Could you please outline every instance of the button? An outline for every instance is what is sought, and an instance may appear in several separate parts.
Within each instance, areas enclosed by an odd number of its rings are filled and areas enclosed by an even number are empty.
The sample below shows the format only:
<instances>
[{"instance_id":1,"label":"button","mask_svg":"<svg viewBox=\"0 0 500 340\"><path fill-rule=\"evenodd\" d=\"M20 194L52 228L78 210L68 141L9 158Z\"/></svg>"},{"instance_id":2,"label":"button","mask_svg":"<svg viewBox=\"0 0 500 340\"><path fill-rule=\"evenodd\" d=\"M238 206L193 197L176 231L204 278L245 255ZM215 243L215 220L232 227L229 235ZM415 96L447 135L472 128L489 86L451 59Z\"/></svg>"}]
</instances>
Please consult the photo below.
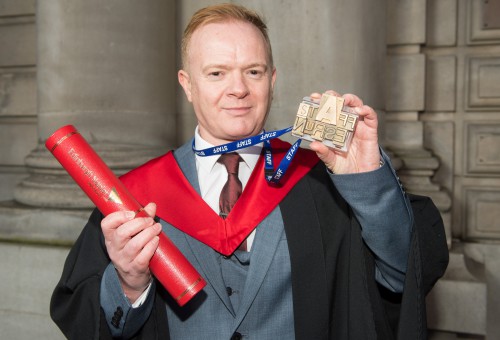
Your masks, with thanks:
<instances>
[{"instance_id":1,"label":"button","mask_svg":"<svg viewBox=\"0 0 500 340\"><path fill-rule=\"evenodd\" d=\"M226 287L226 289L228 296L231 296L233 293L234 292L231 287Z\"/></svg>"},{"instance_id":2,"label":"button","mask_svg":"<svg viewBox=\"0 0 500 340\"><path fill-rule=\"evenodd\" d=\"M238 332L236 332L232 335L231 340L241 340L243 338L241 334Z\"/></svg>"},{"instance_id":3,"label":"button","mask_svg":"<svg viewBox=\"0 0 500 340\"><path fill-rule=\"evenodd\" d=\"M115 312L115 315L118 315L119 317L123 316L123 309L119 306L118 306Z\"/></svg>"},{"instance_id":4,"label":"button","mask_svg":"<svg viewBox=\"0 0 500 340\"><path fill-rule=\"evenodd\" d=\"M122 316L123 316L123 309L119 306L118 306L112 318L111 323L115 328L119 328L120 321Z\"/></svg>"}]
</instances>

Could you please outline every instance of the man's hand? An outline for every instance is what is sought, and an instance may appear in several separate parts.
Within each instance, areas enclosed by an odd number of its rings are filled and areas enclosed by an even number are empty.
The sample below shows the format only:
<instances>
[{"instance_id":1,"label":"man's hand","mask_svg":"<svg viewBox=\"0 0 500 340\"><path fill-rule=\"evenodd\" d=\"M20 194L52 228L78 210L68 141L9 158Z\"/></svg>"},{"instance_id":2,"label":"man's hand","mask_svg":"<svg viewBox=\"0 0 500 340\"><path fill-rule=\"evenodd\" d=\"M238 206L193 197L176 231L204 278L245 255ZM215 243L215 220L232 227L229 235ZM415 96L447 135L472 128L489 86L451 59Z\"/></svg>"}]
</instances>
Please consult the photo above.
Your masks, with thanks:
<instances>
[{"instance_id":1,"label":"man's hand","mask_svg":"<svg viewBox=\"0 0 500 340\"><path fill-rule=\"evenodd\" d=\"M342 174L366 172L378 169L380 165L380 155L378 143L378 134L377 130L378 124L377 114L371 107L364 105L360 98L352 94L346 94L342 96L345 100L344 105L354 108L355 112L360 116L351 144L347 153L343 153L328 147L319 141L315 141L310 144L310 147L334 174ZM310 97L318 101L322 95L318 93L312 93ZM341 96L333 91L326 91L329 95Z\"/></svg>"},{"instance_id":2,"label":"man's hand","mask_svg":"<svg viewBox=\"0 0 500 340\"><path fill-rule=\"evenodd\" d=\"M134 218L136 213L129 211L119 211L108 215L101 221L101 227L103 232L108 253L116 269L125 294L132 304L138 298L147 287L151 279L151 274L149 268L149 262L158 246L161 229L161 225L155 222L152 217L142 217ZM145 207L145 211L151 216L155 216L156 206L154 203L150 203Z\"/></svg>"}]
</instances>

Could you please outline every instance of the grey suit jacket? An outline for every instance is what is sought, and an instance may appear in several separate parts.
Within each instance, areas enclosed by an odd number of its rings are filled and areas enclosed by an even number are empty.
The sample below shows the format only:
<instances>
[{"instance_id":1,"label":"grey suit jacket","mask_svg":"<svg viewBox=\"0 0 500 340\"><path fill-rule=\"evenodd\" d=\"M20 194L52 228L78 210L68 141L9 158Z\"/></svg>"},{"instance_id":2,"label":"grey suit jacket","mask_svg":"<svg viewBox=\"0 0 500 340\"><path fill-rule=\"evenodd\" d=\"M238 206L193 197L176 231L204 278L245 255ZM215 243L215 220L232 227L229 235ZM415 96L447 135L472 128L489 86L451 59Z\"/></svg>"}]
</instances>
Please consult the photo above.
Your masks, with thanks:
<instances>
[{"instance_id":1,"label":"grey suit jacket","mask_svg":"<svg viewBox=\"0 0 500 340\"><path fill-rule=\"evenodd\" d=\"M250 266L243 296L238 311L233 310L220 270L219 255L210 248L164 222L164 231L168 236L203 275L209 284L205 291L209 299L199 308L207 311L186 312L190 309L179 310L174 303L169 305L169 320L180 320L176 323L190 330L199 329L199 334L211 339L209 330L214 322L218 325L216 331L221 332L224 326L220 318L213 320L206 314L220 313L215 306L207 307L214 295L223 303L232 321L225 325L226 330L230 335L241 325L245 318L250 318L252 304L262 300L273 306L278 303L273 295L283 299L283 294L288 294L288 314L292 313L291 283L280 292L270 289L269 296L260 296L256 299L264 280L274 280L273 273L286 266L290 267L289 261L280 261L288 251L280 209L276 208L257 228L258 234L252 254L252 262L259 264ZM364 226L362 236L376 254L377 267L376 274L378 281L389 286L398 286L402 288L406 266L406 258L394 254L404 254L409 246L411 219L410 207L398 182L387 158L384 167L371 173L358 175L336 175L330 177L344 197L354 208L354 213ZM132 335L144 322L146 313L138 311L151 308L152 300L148 300L149 305L143 305L139 310L131 309L123 295L117 278L109 278L109 275L116 275L115 271L107 268L101 288L101 303L106 313L113 335ZM187 143L173 153L186 178L199 194L199 188L194 155L191 148L191 143ZM120 327L113 327L112 322L118 303L125 312L126 317ZM392 235L390 247L381 236L381 231ZM398 234L396 227L409 228ZM394 235L400 235L407 240L396 239ZM285 315L287 311L283 310L276 314ZM276 286L276 282L268 283L270 287ZM274 314L267 317L268 320L274 318ZM293 327L287 328L293 335ZM278 319L277 324L284 321ZM386 275L381 274L381 269Z\"/></svg>"}]
</instances>

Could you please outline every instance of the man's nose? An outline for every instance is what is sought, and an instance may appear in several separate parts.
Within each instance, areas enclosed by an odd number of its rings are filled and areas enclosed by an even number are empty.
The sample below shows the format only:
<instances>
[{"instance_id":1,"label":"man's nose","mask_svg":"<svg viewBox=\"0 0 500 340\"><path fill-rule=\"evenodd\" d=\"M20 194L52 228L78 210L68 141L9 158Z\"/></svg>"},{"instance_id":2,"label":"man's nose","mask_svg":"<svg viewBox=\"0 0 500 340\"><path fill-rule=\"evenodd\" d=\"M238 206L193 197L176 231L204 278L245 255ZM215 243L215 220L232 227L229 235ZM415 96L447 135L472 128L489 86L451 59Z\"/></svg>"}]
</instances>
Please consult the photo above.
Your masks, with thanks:
<instances>
[{"instance_id":1,"label":"man's nose","mask_svg":"<svg viewBox=\"0 0 500 340\"><path fill-rule=\"evenodd\" d=\"M231 95L239 98L243 98L248 95L249 91L249 87L248 86L245 78L243 74L237 73L239 74L234 74L231 78L231 82L229 86L229 95Z\"/></svg>"}]
</instances>

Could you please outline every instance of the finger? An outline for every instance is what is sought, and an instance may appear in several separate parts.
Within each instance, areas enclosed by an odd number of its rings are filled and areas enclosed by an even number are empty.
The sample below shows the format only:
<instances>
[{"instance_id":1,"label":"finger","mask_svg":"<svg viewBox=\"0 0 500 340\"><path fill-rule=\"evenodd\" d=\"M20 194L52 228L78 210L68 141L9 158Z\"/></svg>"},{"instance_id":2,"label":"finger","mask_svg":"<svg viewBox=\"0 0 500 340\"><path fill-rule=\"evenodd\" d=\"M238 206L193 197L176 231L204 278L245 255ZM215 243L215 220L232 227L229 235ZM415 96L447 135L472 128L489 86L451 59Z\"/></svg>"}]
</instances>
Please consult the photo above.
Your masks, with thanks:
<instances>
[{"instance_id":1,"label":"finger","mask_svg":"<svg viewBox=\"0 0 500 340\"><path fill-rule=\"evenodd\" d=\"M103 231L103 233L107 233L108 232L113 231L118 228L118 227L131 220L135 217L135 212L131 211L118 211L110 214L103 218L101 222L101 227Z\"/></svg>"},{"instance_id":2,"label":"finger","mask_svg":"<svg viewBox=\"0 0 500 340\"><path fill-rule=\"evenodd\" d=\"M134 263L135 259L147 243L149 242L161 232L161 225L157 223L152 226L147 228L133 236L129 237L123 237L123 235L116 237L113 241L114 247L111 248L116 251L109 252L110 257L113 262L125 272L129 271L131 267L135 267Z\"/></svg>"},{"instance_id":3,"label":"finger","mask_svg":"<svg viewBox=\"0 0 500 340\"><path fill-rule=\"evenodd\" d=\"M345 94L342 96L345 100L344 105L346 105L352 107L357 107L362 106L364 105L362 100L357 96L353 94Z\"/></svg>"},{"instance_id":4,"label":"finger","mask_svg":"<svg viewBox=\"0 0 500 340\"><path fill-rule=\"evenodd\" d=\"M144 209L148 214L150 216L154 218L155 216L157 207L155 203L152 202L148 204L144 207Z\"/></svg>"},{"instance_id":5,"label":"finger","mask_svg":"<svg viewBox=\"0 0 500 340\"><path fill-rule=\"evenodd\" d=\"M126 241L132 238L144 230L154 225L155 223L154 219L150 217L139 217L125 223L115 230L115 234L118 239L122 241Z\"/></svg>"},{"instance_id":6,"label":"finger","mask_svg":"<svg viewBox=\"0 0 500 340\"><path fill-rule=\"evenodd\" d=\"M127 242L124 248L124 251L127 257L135 259L140 253L147 244L161 232L161 226L159 223L155 223L155 224L151 226L146 228L135 235Z\"/></svg>"},{"instance_id":7,"label":"finger","mask_svg":"<svg viewBox=\"0 0 500 340\"><path fill-rule=\"evenodd\" d=\"M369 106L365 105L363 105L363 106L355 108L355 112L361 117L363 117L364 122L369 126L374 127L376 127L378 123L378 119L377 114L375 110Z\"/></svg>"},{"instance_id":8,"label":"finger","mask_svg":"<svg viewBox=\"0 0 500 340\"><path fill-rule=\"evenodd\" d=\"M314 99L315 100L320 100L320 99L322 95L323 94L315 92L310 94L310 98Z\"/></svg>"},{"instance_id":9,"label":"finger","mask_svg":"<svg viewBox=\"0 0 500 340\"><path fill-rule=\"evenodd\" d=\"M136 257L135 260L138 265L143 268L148 267L151 259L159 245L159 236L154 236L150 241L146 243L142 249Z\"/></svg>"},{"instance_id":10,"label":"finger","mask_svg":"<svg viewBox=\"0 0 500 340\"><path fill-rule=\"evenodd\" d=\"M126 225L119 229L119 233L122 238L129 238L135 235L146 228L149 227L155 223L154 218L156 211L156 203L150 203L144 207L144 211L146 212L149 217L136 217L131 221L127 221Z\"/></svg>"},{"instance_id":11,"label":"finger","mask_svg":"<svg viewBox=\"0 0 500 340\"><path fill-rule=\"evenodd\" d=\"M322 155L326 155L326 154L329 150L327 146L324 144L318 141L312 141L309 146L311 150L312 150Z\"/></svg>"},{"instance_id":12,"label":"finger","mask_svg":"<svg viewBox=\"0 0 500 340\"><path fill-rule=\"evenodd\" d=\"M315 100L320 100L322 96L322 94L321 93L313 92L315 93L311 93L310 97ZM337 92L332 90L328 90L324 92L324 93L335 96L340 97L342 96Z\"/></svg>"},{"instance_id":13,"label":"finger","mask_svg":"<svg viewBox=\"0 0 500 340\"><path fill-rule=\"evenodd\" d=\"M335 154L329 147L322 143L318 141L314 141L309 146L311 150L315 151L320 160L324 162L326 166L332 170L333 170L335 163L335 159L336 155Z\"/></svg>"},{"instance_id":14,"label":"finger","mask_svg":"<svg viewBox=\"0 0 500 340\"><path fill-rule=\"evenodd\" d=\"M332 95L337 97L341 97L341 95L337 92L333 90L328 90L324 92L327 94Z\"/></svg>"}]
</instances>

